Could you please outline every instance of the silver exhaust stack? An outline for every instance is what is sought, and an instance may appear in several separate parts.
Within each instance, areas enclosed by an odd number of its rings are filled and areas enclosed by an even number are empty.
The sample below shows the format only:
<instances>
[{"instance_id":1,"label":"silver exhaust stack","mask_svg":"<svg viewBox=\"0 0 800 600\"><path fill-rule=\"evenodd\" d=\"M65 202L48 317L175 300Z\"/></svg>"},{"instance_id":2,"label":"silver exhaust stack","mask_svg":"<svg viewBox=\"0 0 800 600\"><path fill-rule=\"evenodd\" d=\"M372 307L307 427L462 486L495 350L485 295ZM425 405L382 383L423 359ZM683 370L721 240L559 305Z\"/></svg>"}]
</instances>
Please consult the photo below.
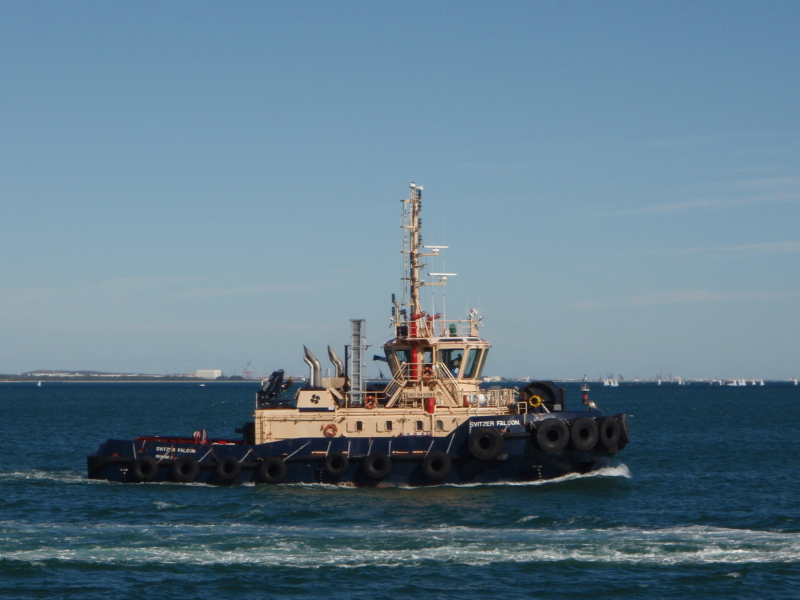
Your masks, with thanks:
<instances>
[{"instance_id":1,"label":"silver exhaust stack","mask_svg":"<svg viewBox=\"0 0 800 600\"><path fill-rule=\"evenodd\" d=\"M314 388L318 388L322 387L321 365L317 358L313 355L309 349L304 344L304 354L305 352L304 361L310 366L310 387Z\"/></svg>"},{"instance_id":2,"label":"silver exhaust stack","mask_svg":"<svg viewBox=\"0 0 800 600\"><path fill-rule=\"evenodd\" d=\"M336 370L336 377L344 377L345 373L344 366L342 361L330 346L328 346L328 352L331 363L335 366Z\"/></svg>"}]
</instances>

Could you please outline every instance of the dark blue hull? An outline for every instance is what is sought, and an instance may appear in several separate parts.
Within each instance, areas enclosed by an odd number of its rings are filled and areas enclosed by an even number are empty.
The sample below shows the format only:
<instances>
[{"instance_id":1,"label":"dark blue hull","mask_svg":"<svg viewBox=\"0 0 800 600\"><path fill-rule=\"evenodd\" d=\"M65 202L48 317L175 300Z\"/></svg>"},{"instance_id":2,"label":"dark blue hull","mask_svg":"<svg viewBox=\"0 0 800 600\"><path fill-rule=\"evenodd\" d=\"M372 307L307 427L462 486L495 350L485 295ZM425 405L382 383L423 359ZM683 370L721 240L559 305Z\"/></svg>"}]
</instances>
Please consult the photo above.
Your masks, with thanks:
<instances>
[{"instance_id":1,"label":"dark blue hull","mask_svg":"<svg viewBox=\"0 0 800 600\"><path fill-rule=\"evenodd\" d=\"M530 426L520 425L501 429L502 445L497 455L489 459L475 458L469 447L470 423L465 423L447 437L414 436L359 438L301 438L256 445L239 442L217 443L194 443L178 438L140 438L136 440L106 440L94 455L88 457L88 478L124 482L189 482L225 485L249 483L316 483L365 487L386 486L418 486L448 484L477 484L533 481L557 478L574 473L586 473L609 466L619 448L595 448L589 451L579 451L570 444L559 452L546 452L538 447ZM279 477L266 477L262 464L267 460L282 462ZM389 458L387 472L376 475L371 460L381 454ZM184 463L196 461L195 469L188 476L177 469L176 464L180 460ZM425 465L436 452L448 465ZM588 415L582 412L559 414L560 419ZM329 461L331 456L347 457L334 465Z\"/></svg>"}]
</instances>

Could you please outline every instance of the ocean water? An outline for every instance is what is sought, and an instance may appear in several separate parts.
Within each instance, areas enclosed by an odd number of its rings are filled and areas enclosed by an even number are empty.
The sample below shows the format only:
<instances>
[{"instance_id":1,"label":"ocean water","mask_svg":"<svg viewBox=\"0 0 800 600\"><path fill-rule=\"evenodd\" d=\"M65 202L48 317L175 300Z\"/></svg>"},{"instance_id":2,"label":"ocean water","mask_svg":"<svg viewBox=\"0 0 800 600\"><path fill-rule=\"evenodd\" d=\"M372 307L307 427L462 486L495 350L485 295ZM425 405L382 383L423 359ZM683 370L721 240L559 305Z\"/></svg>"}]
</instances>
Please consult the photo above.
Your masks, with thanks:
<instances>
[{"instance_id":1,"label":"ocean water","mask_svg":"<svg viewBox=\"0 0 800 600\"><path fill-rule=\"evenodd\" d=\"M742 388L701 386L647 385L592 390L592 397L607 413L628 412L634 438L611 469L595 474L527 485L442 486L418 489L357 489L320 486L263 486L221 487L169 484L118 484L86 480L86 457L107 437L186 433L205 427L212 436L229 436L251 416L255 384L45 383L40 387L25 383L0 383L0 598L296 598L589 598L800 598L800 387L781 384ZM578 388L569 388L573 407L578 403Z\"/></svg>"}]
</instances>

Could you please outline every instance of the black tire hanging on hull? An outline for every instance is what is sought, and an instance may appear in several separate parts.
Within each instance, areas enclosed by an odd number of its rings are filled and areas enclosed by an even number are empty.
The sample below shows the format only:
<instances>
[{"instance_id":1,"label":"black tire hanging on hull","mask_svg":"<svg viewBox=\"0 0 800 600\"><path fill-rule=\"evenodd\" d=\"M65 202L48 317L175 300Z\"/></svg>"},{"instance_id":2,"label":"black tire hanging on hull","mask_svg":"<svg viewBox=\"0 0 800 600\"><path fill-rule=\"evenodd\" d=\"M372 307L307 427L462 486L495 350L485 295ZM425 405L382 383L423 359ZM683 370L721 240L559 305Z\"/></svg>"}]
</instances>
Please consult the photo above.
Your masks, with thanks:
<instances>
[{"instance_id":1,"label":"black tire hanging on hull","mask_svg":"<svg viewBox=\"0 0 800 600\"><path fill-rule=\"evenodd\" d=\"M199 472L199 464L194 458L185 456L174 460L171 471L174 478L177 482L184 483L190 483L194 481Z\"/></svg>"},{"instance_id":2,"label":"black tire hanging on hull","mask_svg":"<svg viewBox=\"0 0 800 600\"><path fill-rule=\"evenodd\" d=\"M598 448L603 449L611 453L615 453L619 451L618 444L620 440L620 435L621 429L619 421L613 417L605 417L600 419L599 428L599 435Z\"/></svg>"},{"instance_id":3,"label":"black tire hanging on hull","mask_svg":"<svg viewBox=\"0 0 800 600\"><path fill-rule=\"evenodd\" d=\"M275 457L270 457L263 460L260 464L257 471L259 480L264 483L271 484L279 484L283 482L288 472L288 468L285 462L279 458Z\"/></svg>"},{"instance_id":4,"label":"black tire hanging on hull","mask_svg":"<svg viewBox=\"0 0 800 600\"><path fill-rule=\"evenodd\" d=\"M389 475L392 469L392 462L389 456L382 452L376 452L368 455L364 462L364 468L368 476L373 479L382 479Z\"/></svg>"},{"instance_id":5,"label":"black tire hanging on hull","mask_svg":"<svg viewBox=\"0 0 800 600\"><path fill-rule=\"evenodd\" d=\"M503 447L503 437L499 430L493 428L484 427L473 430L469 435L468 442L468 447L471 454L476 458L483 460L489 460L495 458L501 451Z\"/></svg>"},{"instance_id":6,"label":"black tire hanging on hull","mask_svg":"<svg viewBox=\"0 0 800 600\"><path fill-rule=\"evenodd\" d=\"M618 447L621 451L625 447L630 440L630 427L628 419L626 414L622 413L613 416L619 422L620 426L620 438L618 443Z\"/></svg>"},{"instance_id":7,"label":"black tire hanging on hull","mask_svg":"<svg viewBox=\"0 0 800 600\"><path fill-rule=\"evenodd\" d=\"M236 480L241 471L241 465L235 457L231 456L227 456L217 462L215 468L215 473L220 480L226 483L230 483Z\"/></svg>"},{"instance_id":8,"label":"black tire hanging on hull","mask_svg":"<svg viewBox=\"0 0 800 600\"><path fill-rule=\"evenodd\" d=\"M570 435L573 445L577 450L586 452L592 450L597 443L599 434L597 423L591 417L580 417L572 422L570 429Z\"/></svg>"},{"instance_id":9,"label":"black tire hanging on hull","mask_svg":"<svg viewBox=\"0 0 800 600\"><path fill-rule=\"evenodd\" d=\"M556 453L562 451L567 445L569 441L569 428L566 422L560 419L552 418L541 421L536 429L536 441L539 448L546 453Z\"/></svg>"},{"instance_id":10,"label":"black tire hanging on hull","mask_svg":"<svg viewBox=\"0 0 800 600\"><path fill-rule=\"evenodd\" d=\"M452 462L450 457L444 451L432 451L422 460L422 469L426 477L431 480L437 481L441 481L449 475L452 468Z\"/></svg>"},{"instance_id":11,"label":"black tire hanging on hull","mask_svg":"<svg viewBox=\"0 0 800 600\"><path fill-rule=\"evenodd\" d=\"M334 477L338 477L344 474L349 469L349 458L340 452L335 452L326 456L324 462L324 469L327 474Z\"/></svg>"},{"instance_id":12,"label":"black tire hanging on hull","mask_svg":"<svg viewBox=\"0 0 800 600\"><path fill-rule=\"evenodd\" d=\"M133 480L138 483L147 482L154 482L158 475L159 466L156 460L149 456L142 456L134 461L130 469L130 472Z\"/></svg>"}]
</instances>

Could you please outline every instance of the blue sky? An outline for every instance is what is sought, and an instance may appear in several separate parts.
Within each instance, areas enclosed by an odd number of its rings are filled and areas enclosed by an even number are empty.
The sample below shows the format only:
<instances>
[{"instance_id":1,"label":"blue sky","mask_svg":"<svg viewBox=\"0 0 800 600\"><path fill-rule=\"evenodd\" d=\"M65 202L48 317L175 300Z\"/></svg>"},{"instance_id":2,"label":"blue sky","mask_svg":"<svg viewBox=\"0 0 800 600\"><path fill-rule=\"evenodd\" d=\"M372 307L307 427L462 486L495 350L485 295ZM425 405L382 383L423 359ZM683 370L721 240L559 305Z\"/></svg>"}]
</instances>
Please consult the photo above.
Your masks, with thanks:
<instances>
[{"instance_id":1,"label":"blue sky","mask_svg":"<svg viewBox=\"0 0 800 600\"><path fill-rule=\"evenodd\" d=\"M548 378L614 373L648 378L661 371L688 377L798 377L800 337L800 4L793 2L298 2L75 2L5 2L0 11L0 373L43 368L182 373L205 367L240 373L249 359L261 374L280 367L303 374L302 343L324 359L326 347L348 344L349 318L366 318L370 342L379 345L389 338L389 298L400 289L400 202L412 180L425 186L425 242L450 246L443 267L458 274L447 287L448 318L456 318L474 305L484 316L483 335L494 344L487 373Z\"/></svg>"}]
</instances>

